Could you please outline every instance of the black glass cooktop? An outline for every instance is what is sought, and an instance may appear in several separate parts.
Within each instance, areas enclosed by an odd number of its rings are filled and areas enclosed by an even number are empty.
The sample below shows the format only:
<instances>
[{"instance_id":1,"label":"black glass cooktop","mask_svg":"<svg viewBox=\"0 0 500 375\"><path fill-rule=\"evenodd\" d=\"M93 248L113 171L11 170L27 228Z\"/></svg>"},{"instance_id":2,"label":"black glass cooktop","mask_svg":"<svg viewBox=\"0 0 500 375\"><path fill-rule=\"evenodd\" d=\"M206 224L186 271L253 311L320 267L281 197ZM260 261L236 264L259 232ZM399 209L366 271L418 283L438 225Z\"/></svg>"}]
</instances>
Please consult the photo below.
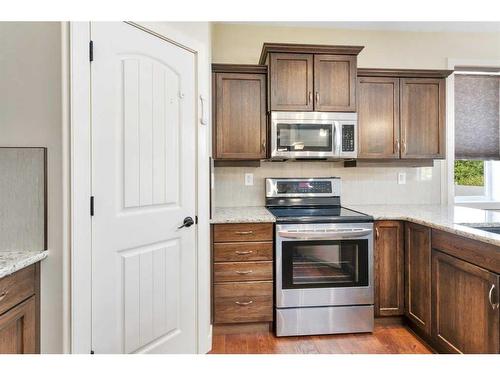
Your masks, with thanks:
<instances>
[{"instance_id":1,"label":"black glass cooktop","mask_svg":"<svg viewBox=\"0 0 500 375\"><path fill-rule=\"evenodd\" d=\"M319 207L266 207L276 218L277 222L368 222L373 221L373 217L353 210L338 206L323 206Z\"/></svg>"}]
</instances>

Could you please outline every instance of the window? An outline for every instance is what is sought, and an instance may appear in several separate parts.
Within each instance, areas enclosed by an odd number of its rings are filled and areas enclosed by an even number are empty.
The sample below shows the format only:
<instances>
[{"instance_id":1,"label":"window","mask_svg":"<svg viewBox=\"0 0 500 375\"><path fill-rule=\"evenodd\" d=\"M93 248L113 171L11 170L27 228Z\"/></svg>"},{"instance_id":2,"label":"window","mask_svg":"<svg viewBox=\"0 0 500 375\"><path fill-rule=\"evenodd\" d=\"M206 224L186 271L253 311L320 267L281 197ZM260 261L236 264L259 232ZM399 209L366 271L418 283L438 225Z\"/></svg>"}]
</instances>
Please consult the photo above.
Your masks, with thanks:
<instances>
[{"instance_id":1,"label":"window","mask_svg":"<svg viewBox=\"0 0 500 375\"><path fill-rule=\"evenodd\" d=\"M455 160L454 172L455 180L455 196L457 201L465 201L490 200L490 190L488 182L490 173L488 173L491 168L490 162L479 160Z\"/></svg>"},{"instance_id":2,"label":"window","mask_svg":"<svg viewBox=\"0 0 500 375\"><path fill-rule=\"evenodd\" d=\"M455 202L461 202L500 201L500 163L496 160L500 160L500 77L497 72L485 73L486 72L474 73L470 68L462 72L455 72L455 160L454 164Z\"/></svg>"}]
</instances>

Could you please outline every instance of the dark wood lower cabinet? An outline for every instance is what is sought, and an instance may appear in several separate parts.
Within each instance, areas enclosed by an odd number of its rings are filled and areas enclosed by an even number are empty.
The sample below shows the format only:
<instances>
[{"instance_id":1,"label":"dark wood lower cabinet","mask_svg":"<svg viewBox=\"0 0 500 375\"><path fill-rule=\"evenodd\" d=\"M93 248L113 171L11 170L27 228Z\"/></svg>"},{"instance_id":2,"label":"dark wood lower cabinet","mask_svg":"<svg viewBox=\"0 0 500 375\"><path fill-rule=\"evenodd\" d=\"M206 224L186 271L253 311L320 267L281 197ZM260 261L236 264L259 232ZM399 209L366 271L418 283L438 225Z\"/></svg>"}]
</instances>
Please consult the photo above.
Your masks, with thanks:
<instances>
[{"instance_id":1,"label":"dark wood lower cabinet","mask_svg":"<svg viewBox=\"0 0 500 375\"><path fill-rule=\"evenodd\" d=\"M375 245L374 249L375 277L375 316L398 316L404 314L404 227L403 222L397 221L377 221L375 224Z\"/></svg>"},{"instance_id":2,"label":"dark wood lower cabinet","mask_svg":"<svg viewBox=\"0 0 500 375\"><path fill-rule=\"evenodd\" d=\"M40 273L40 264L36 263L7 276L0 278L0 354L35 354L40 352L40 293L39 289Z\"/></svg>"},{"instance_id":3,"label":"dark wood lower cabinet","mask_svg":"<svg viewBox=\"0 0 500 375\"><path fill-rule=\"evenodd\" d=\"M0 316L0 354L37 354L36 321L35 323L36 316L35 312L36 308L35 297L34 295L27 300L15 307Z\"/></svg>"},{"instance_id":4,"label":"dark wood lower cabinet","mask_svg":"<svg viewBox=\"0 0 500 375\"><path fill-rule=\"evenodd\" d=\"M412 223L405 223L405 315L422 333L430 335L431 331L431 232L430 228L420 225Z\"/></svg>"},{"instance_id":5,"label":"dark wood lower cabinet","mask_svg":"<svg viewBox=\"0 0 500 375\"><path fill-rule=\"evenodd\" d=\"M273 321L273 223L236 223L234 224L218 224L212 225L212 260L212 322L217 325L225 325L225 329L229 329L228 325L240 325L240 328L233 327L236 331L248 329L253 329L255 323L260 323L269 327L269 323Z\"/></svg>"},{"instance_id":6,"label":"dark wood lower cabinet","mask_svg":"<svg viewBox=\"0 0 500 375\"><path fill-rule=\"evenodd\" d=\"M433 307L432 320L432 336L440 351L452 353L500 353L499 326L500 317L498 303L499 276L480 267L436 250L432 250L432 302Z\"/></svg>"}]
</instances>

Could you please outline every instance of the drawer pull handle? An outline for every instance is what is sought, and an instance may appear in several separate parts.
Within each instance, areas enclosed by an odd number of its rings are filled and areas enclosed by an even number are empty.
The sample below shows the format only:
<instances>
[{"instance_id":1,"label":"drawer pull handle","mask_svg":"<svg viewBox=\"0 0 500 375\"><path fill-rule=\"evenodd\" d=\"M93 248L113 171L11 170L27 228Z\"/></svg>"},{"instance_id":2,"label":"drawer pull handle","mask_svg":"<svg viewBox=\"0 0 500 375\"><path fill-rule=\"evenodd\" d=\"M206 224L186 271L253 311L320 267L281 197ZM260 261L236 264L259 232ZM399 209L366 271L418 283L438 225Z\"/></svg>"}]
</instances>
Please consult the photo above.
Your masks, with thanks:
<instances>
[{"instance_id":1,"label":"drawer pull handle","mask_svg":"<svg viewBox=\"0 0 500 375\"><path fill-rule=\"evenodd\" d=\"M9 291L5 291L1 293L0 296L0 302L7 296L8 292Z\"/></svg>"},{"instance_id":2,"label":"drawer pull handle","mask_svg":"<svg viewBox=\"0 0 500 375\"><path fill-rule=\"evenodd\" d=\"M235 234L240 235L250 235L254 233L253 231L236 231Z\"/></svg>"},{"instance_id":3,"label":"drawer pull handle","mask_svg":"<svg viewBox=\"0 0 500 375\"><path fill-rule=\"evenodd\" d=\"M499 307L499 303L493 303L492 298L493 291L495 288L495 284L492 284L491 288L490 289L488 297L489 301L490 304L493 310L497 309Z\"/></svg>"},{"instance_id":4,"label":"drawer pull handle","mask_svg":"<svg viewBox=\"0 0 500 375\"><path fill-rule=\"evenodd\" d=\"M253 251L236 251L235 253L238 255L247 255L253 253Z\"/></svg>"},{"instance_id":5,"label":"drawer pull handle","mask_svg":"<svg viewBox=\"0 0 500 375\"><path fill-rule=\"evenodd\" d=\"M253 302L253 300L249 300L251 301L244 302L236 301L235 304L242 306L246 306L252 304Z\"/></svg>"},{"instance_id":6,"label":"drawer pull handle","mask_svg":"<svg viewBox=\"0 0 500 375\"><path fill-rule=\"evenodd\" d=\"M249 274L253 272L252 270L248 270L246 271L236 271L237 274L244 275Z\"/></svg>"}]
</instances>

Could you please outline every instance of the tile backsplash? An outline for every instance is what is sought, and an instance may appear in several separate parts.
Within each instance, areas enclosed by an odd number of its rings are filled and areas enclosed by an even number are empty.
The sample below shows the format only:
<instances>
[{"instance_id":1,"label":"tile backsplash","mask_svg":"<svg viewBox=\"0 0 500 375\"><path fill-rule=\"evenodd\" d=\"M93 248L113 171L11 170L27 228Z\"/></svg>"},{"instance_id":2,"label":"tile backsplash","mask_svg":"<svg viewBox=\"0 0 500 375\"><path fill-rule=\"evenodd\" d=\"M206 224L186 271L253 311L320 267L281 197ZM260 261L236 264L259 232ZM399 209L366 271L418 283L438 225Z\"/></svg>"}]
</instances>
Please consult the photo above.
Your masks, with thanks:
<instances>
[{"instance_id":1,"label":"tile backsplash","mask_svg":"<svg viewBox=\"0 0 500 375\"><path fill-rule=\"evenodd\" d=\"M441 174L440 162L436 161L433 167L369 167L345 168L334 162L262 162L260 167L214 167L214 184L212 192L212 203L214 207L263 206L265 199L264 178L269 177L322 177L337 176L342 178L342 204L347 206L351 204L441 204ZM245 186L245 173L254 173L254 186ZM406 172L406 184L398 184L398 172Z\"/></svg>"}]
</instances>

